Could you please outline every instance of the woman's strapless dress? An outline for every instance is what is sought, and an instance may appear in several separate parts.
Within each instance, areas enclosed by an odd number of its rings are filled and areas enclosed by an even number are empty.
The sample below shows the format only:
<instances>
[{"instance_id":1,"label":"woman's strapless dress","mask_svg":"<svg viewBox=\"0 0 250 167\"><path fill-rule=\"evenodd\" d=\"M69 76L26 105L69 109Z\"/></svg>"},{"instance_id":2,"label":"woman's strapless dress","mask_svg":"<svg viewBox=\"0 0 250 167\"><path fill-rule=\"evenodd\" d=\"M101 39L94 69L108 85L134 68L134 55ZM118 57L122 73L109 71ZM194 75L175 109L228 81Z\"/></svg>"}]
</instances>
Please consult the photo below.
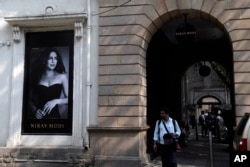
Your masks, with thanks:
<instances>
[{"instance_id":1,"label":"woman's strapless dress","mask_svg":"<svg viewBox=\"0 0 250 167\"><path fill-rule=\"evenodd\" d=\"M38 108L42 109L45 104L49 101L51 100L60 98L62 90L62 84L53 84L55 85L47 86L41 85L37 85L36 90L35 90L37 94L38 104ZM48 114L42 119L61 119L58 107L58 105L56 105L49 114Z\"/></svg>"}]
</instances>

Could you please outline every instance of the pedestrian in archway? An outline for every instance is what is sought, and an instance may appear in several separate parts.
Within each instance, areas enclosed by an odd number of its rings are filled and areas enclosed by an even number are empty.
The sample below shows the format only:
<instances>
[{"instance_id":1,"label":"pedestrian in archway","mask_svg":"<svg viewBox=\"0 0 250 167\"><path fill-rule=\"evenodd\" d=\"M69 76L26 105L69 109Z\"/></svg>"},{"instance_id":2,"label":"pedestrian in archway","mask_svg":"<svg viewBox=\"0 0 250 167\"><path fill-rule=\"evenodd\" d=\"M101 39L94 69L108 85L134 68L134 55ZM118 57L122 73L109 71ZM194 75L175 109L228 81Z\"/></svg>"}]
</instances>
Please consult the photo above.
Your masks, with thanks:
<instances>
[{"instance_id":1,"label":"pedestrian in archway","mask_svg":"<svg viewBox=\"0 0 250 167\"><path fill-rule=\"evenodd\" d=\"M154 139L154 143L153 148L155 152L159 150L161 157L162 163L162 167L177 167L176 156L176 148L175 141L177 140L181 133L181 131L177 122L177 121L170 117L169 116L169 110L168 108L164 108L160 110L160 112L161 120L158 120L155 127L153 141Z\"/></svg>"},{"instance_id":2,"label":"pedestrian in archway","mask_svg":"<svg viewBox=\"0 0 250 167\"><path fill-rule=\"evenodd\" d=\"M205 137L206 135L206 128L205 117L205 113L202 109L201 114L199 117L199 124L201 127L201 131L202 137Z\"/></svg>"},{"instance_id":3,"label":"pedestrian in archway","mask_svg":"<svg viewBox=\"0 0 250 167\"><path fill-rule=\"evenodd\" d=\"M196 121L194 112L192 112L190 116L190 122L193 130L196 126Z\"/></svg>"},{"instance_id":4,"label":"pedestrian in archway","mask_svg":"<svg viewBox=\"0 0 250 167\"><path fill-rule=\"evenodd\" d=\"M208 115L205 119L206 125L209 131L211 131L212 135L216 136L215 135L215 129L216 123L216 119L213 113L212 112L208 112Z\"/></svg>"}]
</instances>

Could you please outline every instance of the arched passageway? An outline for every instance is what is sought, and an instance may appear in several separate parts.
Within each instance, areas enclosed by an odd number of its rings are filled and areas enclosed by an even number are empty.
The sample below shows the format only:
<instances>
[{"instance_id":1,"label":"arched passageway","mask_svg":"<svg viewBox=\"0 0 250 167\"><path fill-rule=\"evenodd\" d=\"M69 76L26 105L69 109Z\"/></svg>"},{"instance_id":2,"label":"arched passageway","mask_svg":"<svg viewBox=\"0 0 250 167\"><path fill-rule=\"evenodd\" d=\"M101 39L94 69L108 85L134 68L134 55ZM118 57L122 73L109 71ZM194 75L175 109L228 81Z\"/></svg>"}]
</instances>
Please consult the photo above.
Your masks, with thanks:
<instances>
[{"instance_id":1,"label":"arched passageway","mask_svg":"<svg viewBox=\"0 0 250 167\"><path fill-rule=\"evenodd\" d=\"M159 111L161 107L169 107L172 111L171 116L179 121L183 120L183 113L185 109L185 105L190 105L190 98L185 96L187 89L183 89L183 76L184 74L190 66L198 62L215 62L225 68L228 75L219 76L227 87L229 88L230 100L230 104L233 109L234 104L234 100L232 95L234 91L232 84L233 79L232 50L231 44L227 34L215 24L207 20L203 20L199 18L193 18L185 20L184 20L182 15L165 23L153 36L149 44L147 52L147 121L151 128L148 133L148 152L152 152L151 148L153 132L156 120L159 119ZM195 32L195 37L186 39L182 41L177 38L176 33L179 27L187 21L193 27L190 31ZM184 28L185 32L190 30ZM193 103L191 105L198 105ZM204 78L207 76L201 76Z\"/></svg>"}]
</instances>

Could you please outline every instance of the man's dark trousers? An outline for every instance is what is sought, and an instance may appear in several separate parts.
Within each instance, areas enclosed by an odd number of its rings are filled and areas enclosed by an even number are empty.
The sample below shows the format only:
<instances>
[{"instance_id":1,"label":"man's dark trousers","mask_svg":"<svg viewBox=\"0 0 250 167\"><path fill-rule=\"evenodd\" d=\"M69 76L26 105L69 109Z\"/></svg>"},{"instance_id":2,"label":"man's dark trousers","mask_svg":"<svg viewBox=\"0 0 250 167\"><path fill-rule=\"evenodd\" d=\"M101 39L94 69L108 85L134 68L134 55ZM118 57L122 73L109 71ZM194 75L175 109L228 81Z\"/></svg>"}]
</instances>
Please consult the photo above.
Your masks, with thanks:
<instances>
[{"instance_id":1,"label":"man's dark trousers","mask_svg":"<svg viewBox=\"0 0 250 167\"><path fill-rule=\"evenodd\" d=\"M162 163L162 167L177 167L176 156L176 149L174 144L162 145L161 143L159 150L160 148L160 152Z\"/></svg>"}]
</instances>

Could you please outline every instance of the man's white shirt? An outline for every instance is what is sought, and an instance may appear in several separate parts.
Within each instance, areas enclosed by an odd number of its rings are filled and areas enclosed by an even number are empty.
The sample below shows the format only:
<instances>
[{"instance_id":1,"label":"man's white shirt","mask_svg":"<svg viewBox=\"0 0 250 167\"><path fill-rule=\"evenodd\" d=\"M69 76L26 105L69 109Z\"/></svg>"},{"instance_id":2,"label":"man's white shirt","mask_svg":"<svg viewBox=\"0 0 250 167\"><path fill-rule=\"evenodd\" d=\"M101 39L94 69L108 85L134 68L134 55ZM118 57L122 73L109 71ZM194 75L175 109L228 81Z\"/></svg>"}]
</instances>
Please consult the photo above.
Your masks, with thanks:
<instances>
[{"instance_id":1,"label":"man's white shirt","mask_svg":"<svg viewBox=\"0 0 250 167\"><path fill-rule=\"evenodd\" d=\"M178 124L176 120L175 121L175 125L176 131L175 131L173 123L173 120L170 116L169 119L167 121L163 120L158 120L156 123L155 127L153 140L161 144L170 144L174 142L172 141L174 140L170 139L166 141L166 139L164 142L163 136L168 133L166 130L166 129L167 128L170 134L171 133L174 133L179 137L181 133L181 131ZM165 128L163 123L165 123L166 127ZM160 124L157 122L161 121Z\"/></svg>"}]
</instances>

